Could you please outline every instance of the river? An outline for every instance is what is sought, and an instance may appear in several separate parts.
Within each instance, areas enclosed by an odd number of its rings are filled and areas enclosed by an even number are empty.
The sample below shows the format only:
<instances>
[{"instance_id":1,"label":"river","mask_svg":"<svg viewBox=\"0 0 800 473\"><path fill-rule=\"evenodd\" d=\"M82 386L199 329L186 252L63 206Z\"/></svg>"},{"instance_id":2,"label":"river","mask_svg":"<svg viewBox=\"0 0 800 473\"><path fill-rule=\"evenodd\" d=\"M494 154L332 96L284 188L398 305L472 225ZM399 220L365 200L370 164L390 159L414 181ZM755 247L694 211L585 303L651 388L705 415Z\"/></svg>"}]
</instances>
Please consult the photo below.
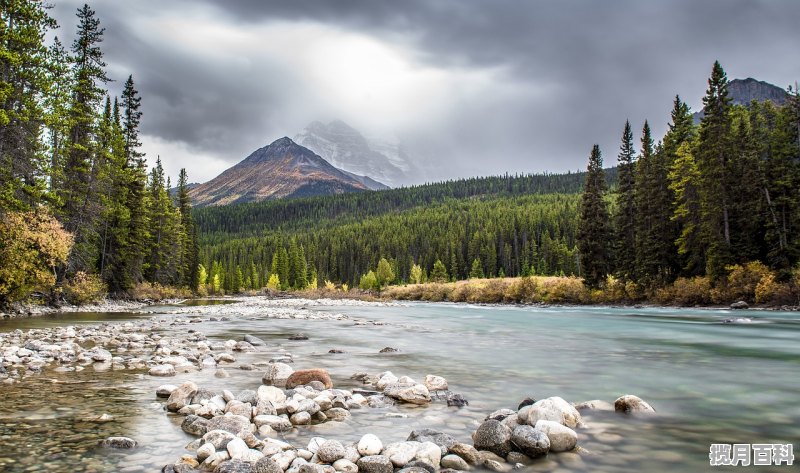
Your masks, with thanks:
<instances>
[{"instance_id":1,"label":"river","mask_svg":"<svg viewBox=\"0 0 800 473\"><path fill-rule=\"evenodd\" d=\"M348 422L302 427L284 438L301 446L315 435L348 442L357 441L364 433L375 433L386 443L404 440L412 429L428 427L444 431L471 445L470 435L489 412L506 407L515 409L522 399L559 396L571 402L600 399L612 402L621 394L637 394L657 409L657 416L633 417L610 412L583 412L588 428L578 430L580 445L594 454L583 456L552 454L531 464L528 471L577 472L676 472L721 471L708 465L710 443L793 443L800 447L800 314L794 312L643 308L478 306L458 304L342 305L307 302L311 311L348 315L348 320L310 320L259 318L249 313L236 316L236 304L198 308L201 319L219 309L235 315L228 321L191 324L211 340L241 339L244 334L256 335L269 343L267 351L237 355L237 364L264 361L281 348L295 355L295 367L328 369L337 387L358 387L349 377L356 372L378 373L386 370L420 379L430 373L446 377L452 390L462 394L471 404L461 409L436 403L426 406L354 410ZM191 380L204 387L234 391L258 388L262 373L228 368L230 378L216 378L212 369L160 379L138 370L96 371L90 367L80 373L59 373L49 370L10 386L0 385L0 471L17 472L49 471L132 472L156 471L179 458L192 438L180 429L181 417L166 413L154 394L157 385ZM196 308L150 307L148 313L96 314L68 314L27 319L0 320L0 331L121 321L150 317L170 317ZM97 448L98 439L121 434L139 440L140 447L129 452ZM104 413L114 416L114 422L98 423L86 420ZM750 467L748 471L791 471L792 467ZM308 341L289 341L289 335L300 332L309 335ZM732 317L749 318L748 323L722 323ZM395 353L378 354L386 345L400 350ZM378 323L358 325L352 319L368 319ZM408 414L406 418L386 417L387 412ZM187 331L186 324L163 330ZM346 353L329 354L334 347Z\"/></svg>"}]
</instances>

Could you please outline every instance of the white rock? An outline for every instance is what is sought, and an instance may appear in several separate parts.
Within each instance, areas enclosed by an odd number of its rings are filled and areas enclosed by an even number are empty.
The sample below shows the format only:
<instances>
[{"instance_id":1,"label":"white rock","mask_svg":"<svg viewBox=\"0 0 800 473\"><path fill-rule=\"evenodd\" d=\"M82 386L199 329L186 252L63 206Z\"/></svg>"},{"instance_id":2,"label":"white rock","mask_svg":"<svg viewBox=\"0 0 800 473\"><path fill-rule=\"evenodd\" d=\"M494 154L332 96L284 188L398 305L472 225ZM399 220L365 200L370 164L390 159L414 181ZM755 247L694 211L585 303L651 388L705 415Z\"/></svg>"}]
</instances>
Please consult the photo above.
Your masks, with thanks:
<instances>
[{"instance_id":1,"label":"white rock","mask_svg":"<svg viewBox=\"0 0 800 473\"><path fill-rule=\"evenodd\" d=\"M152 376L175 376L176 372L174 366L170 364L162 364L151 367L148 374Z\"/></svg>"},{"instance_id":2,"label":"white rock","mask_svg":"<svg viewBox=\"0 0 800 473\"><path fill-rule=\"evenodd\" d=\"M320 446L325 443L326 439L321 437L315 437L310 440L308 445L306 449L311 452L315 454L318 452Z\"/></svg>"},{"instance_id":3,"label":"white rock","mask_svg":"<svg viewBox=\"0 0 800 473\"><path fill-rule=\"evenodd\" d=\"M527 418L522 418L530 425L534 427L539 420L546 420L560 423L565 426L572 428L582 425L582 421L580 413L570 404L560 397L550 397L536 402L527 409Z\"/></svg>"},{"instance_id":4,"label":"white rock","mask_svg":"<svg viewBox=\"0 0 800 473\"><path fill-rule=\"evenodd\" d=\"M382 454L390 459L395 467L401 468L413 460L420 445L419 442L408 441L406 442L398 442L389 444L385 446Z\"/></svg>"},{"instance_id":5,"label":"white rock","mask_svg":"<svg viewBox=\"0 0 800 473\"><path fill-rule=\"evenodd\" d=\"M216 452L214 445L210 443L204 443L201 447L197 449L196 454L198 461L202 463L204 460Z\"/></svg>"},{"instance_id":6,"label":"white rock","mask_svg":"<svg viewBox=\"0 0 800 473\"><path fill-rule=\"evenodd\" d=\"M337 471L343 473L357 473L358 469L357 465L349 460L345 459L339 459L332 464L333 468Z\"/></svg>"},{"instance_id":7,"label":"white rock","mask_svg":"<svg viewBox=\"0 0 800 473\"><path fill-rule=\"evenodd\" d=\"M425 385L428 390L448 390L448 384L446 379L440 376L433 375L429 374L430 375L426 375L424 382Z\"/></svg>"},{"instance_id":8,"label":"white rock","mask_svg":"<svg viewBox=\"0 0 800 473\"><path fill-rule=\"evenodd\" d=\"M547 435L550 441L550 452L563 452L573 450L577 443L577 433L571 429L556 421L544 420L540 420L535 424L534 428L543 432Z\"/></svg>"},{"instance_id":9,"label":"white rock","mask_svg":"<svg viewBox=\"0 0 800 473\"><path fill-rule=\"evenodd\" d=\"M365 434L360 440L357 445L357 449L359 454L363 456L369 456L376 455L380 454L383 449L383 445L380 439L376 436L372 434Z\"/></svg>"},{"instance_id":10,"label":"white rock","mask_svg":"<svg viewBox=\"0 0 800 473\"><path fill-rule=\"evenodd\" d=\"M241 438L237 437L236 438L227 443L226 449L230 455L231 459L242 459L243 457L249 449L245 442Z\"/></svg>"},{"instance_id":11,"label":"white rock","mask_svg":"<svg viewBox=\"0 0 800 473\"><path fill-rule=\"evenodd\" d=\"M424 442L419 445L414 459L422 461L434 467L434 469L439 469L442 455L442 448L432 442Z\"/></svg>"},{"instance_id":12,"label":"white rock","mask_svg":"<svg viewBox=\"0 0 800 473\"><path fill-rule=\"evenodd\" d=\"M390 372L385 372L379 379L375 386L379 390L385 389L387 385L393 384L398 382L398 378Z\"/></svg>"}]
</instances>

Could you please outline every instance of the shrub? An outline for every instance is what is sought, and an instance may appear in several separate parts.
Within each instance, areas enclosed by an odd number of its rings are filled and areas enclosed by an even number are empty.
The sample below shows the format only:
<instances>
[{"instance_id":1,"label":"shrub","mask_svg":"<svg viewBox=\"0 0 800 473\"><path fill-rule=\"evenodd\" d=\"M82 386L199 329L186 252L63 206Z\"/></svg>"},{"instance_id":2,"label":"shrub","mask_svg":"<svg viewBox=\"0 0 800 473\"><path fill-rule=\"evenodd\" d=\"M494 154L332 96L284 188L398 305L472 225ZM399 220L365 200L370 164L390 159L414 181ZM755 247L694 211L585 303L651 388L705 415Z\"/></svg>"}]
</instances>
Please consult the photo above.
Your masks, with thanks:
<instances>
[{"instance_id":1,"label":"shrub","mask_svg":"<svg viewBox=\"0 0 800 473\"><path fill-rule=\"evenodd\" d=\"M728 273L727 282L723 288L724 293L721 296L721 302L743 300L753 303L756 299L756 288L763 279L771 277L774 282L774 274L767 266L760 262L756 261L747 263L743 266L738 264L727 267Z\"/></svg>"},{"instance_id":2,"label":"shrub","mask_svg":"<svg viewBox=\"0 0 800 473\"><path fill-rule=\"evenodd\" d=\"M77 305L81 305L102 300L107 296L107 288L104 282L96 275L83 272L79 272L70 280L64 284L63 289L65 298L70 304Z\"/></svg>"},{"instance_id":3,"label":"shrub","mask_svg":"<svg viewBox=\"0 0 800 473\"><path fill-rule=\"evenodd\" d=\"M755 289L755 302L760 304L779 305L786 305L793 304L796 300L789 284L777 281L774 274L768 274L760 280Z\"/></svg>"},{"instance_id":4,"label":"shrub","mask_svg":"<svg viewBox=\"0 0 800 473\"><path fill-rule=\"evenodd\" d=\"M334 283L333 282L329 280L325 280L324 283L324 289L327 291L335 291L336 288Z\"/></svg>"},{"instance_id":5,"label":"shrub","mask_svg":"<svg viewBox=\"0 0 800 473\"><path fill-rule=\"evenodd\" d=\"M146 282L141 282L128 291L129 298L136 300L149 300L158 301L168 299L181 299L191 297L191 291L186 288L179 288Z\"/></svg>"},{"instance_id":6,"label":"shrub","mask_svg":"<svg viewBox=\"0 0 800 473\"><path fill-rule=\"evenodd\" d=\"M278 291L280 288L280 279L278 275L274 273L270 275L266 288L267 287L269 290L274 291Z\"/></svg>"},{"instance_id":7,"label":"shrub","mask_svg":"<svg viewBox=\"0 0 800 473\"><path fill-rule=\"evenodd\" d=\"M361 277L359 284L359 288L363 290L376 290L376 291L380 289L378 281L375 272L370 270L369 272Z\"/></svg>"},{"instance_id":8,"label":"shrub","mask_svg":"<svg viewBox=\"0 0 800 473\"><path fill-rule=\"evenodd\" d=\"M542 285L543 301L550 303L585 303L589 301L589 293L582 281L574 277L554 277L546 279Z\"/></svg>"},{"instance_id":9,"label":"shrub","mask_svg":"<svg viewBox=\"0 0 800 473\"><path fill-rule=\"evenodd\" d=\"M504 299L509 302L522 303L533 303L540 299L539 293L540 287L538 280L531 276L518 278L510 283L506 288L504 295Z\"/></svg>"},{"instance_id":10,"label":"shrub","mask_svg":"<svg viewBox=\"0 0 800 473\"><path fill-rule=\"evenodd\" d=\"M423 286L422 289L421 299L426 301L437 302L451 299L449 297L454 288L452 284L432 283Z\"/></svg>"},{"instance_id":11,"label":"shrub","mask_svg":"<svg viewBox=\"0 0 800 473\"><path fill-rule=\"evenodd\" d=\"M679 278L670 286L656 290L656 300L660 303L670 305L675 305L690 306L707 304L711 302L711 285L709 277L702 277L698 276L693 278Z\"/></svg>"}]
</instances>

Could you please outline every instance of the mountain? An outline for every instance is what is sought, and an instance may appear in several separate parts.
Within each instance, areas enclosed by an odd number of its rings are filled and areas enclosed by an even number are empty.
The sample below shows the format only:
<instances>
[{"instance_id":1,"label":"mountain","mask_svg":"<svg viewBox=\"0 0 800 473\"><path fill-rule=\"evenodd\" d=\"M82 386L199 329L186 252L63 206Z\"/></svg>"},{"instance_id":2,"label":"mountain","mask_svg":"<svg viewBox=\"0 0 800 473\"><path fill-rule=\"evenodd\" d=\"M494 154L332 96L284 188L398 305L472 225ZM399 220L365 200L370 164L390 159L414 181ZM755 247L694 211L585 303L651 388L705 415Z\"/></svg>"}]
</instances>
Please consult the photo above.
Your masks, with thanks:
<instances>
[{"instance_id":1,"label":"mountain","mask_svg":"<svg viewBox=\"0 0 800 473\"><path fill-rule=\"evenodd\" d=\"M769 83L751 78L745 79L735 79L730 81L728 85L728 92L732 104L739 105L747 105L754 100L758 102L771 101L777 105L783 105L788 98L788 94L784 89ZM693 116L695 123L699 123L704 115L703 111L697 111Z\"/></svg>"},{"instance_id":2,"label":"mountain","mask_svg":"<svg viewBox=\"0 0 800 473\"><path fill-rule=\"evenodd\" d=\"M418 171L405 152L401 144L389 140L368 139L355 129L339 119L326 124L315 120L293 138L297 143L312 150L336 167L358 175L369 176L393 187L410 183Z\"/></svg>"},{"instance_id":3,"label":"mountain","mask_svg":"<svg viewBox=\"0 0 800 473\"><path fill-rule=\"evenodd\" d=\"M372 188L380 188L382 184L366 177L354 175L336 168L309 149L299 145L286 136L263 148L258 149L240 162L213 179L190 190L189 194L195 206L215 206L246 202L253 202L286 197L304 197L366 191Z\"/></svg>"}]
</instances>

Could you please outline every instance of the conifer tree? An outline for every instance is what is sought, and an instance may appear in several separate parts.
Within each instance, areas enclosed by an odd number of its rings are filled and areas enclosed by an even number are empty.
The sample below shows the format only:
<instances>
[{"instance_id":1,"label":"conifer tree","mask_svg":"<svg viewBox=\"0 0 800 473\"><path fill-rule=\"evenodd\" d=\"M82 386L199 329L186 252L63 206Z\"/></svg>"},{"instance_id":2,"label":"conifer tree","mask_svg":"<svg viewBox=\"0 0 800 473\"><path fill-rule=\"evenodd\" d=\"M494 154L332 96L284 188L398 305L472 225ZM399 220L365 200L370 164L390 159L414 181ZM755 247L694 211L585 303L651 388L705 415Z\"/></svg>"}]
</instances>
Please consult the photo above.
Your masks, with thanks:
<instances>
[{"instance_id":1,"label":"conifer tree","mask_svg":"<svg viewBox=\"0 0 800 473\"><path fill-rule=\"evenodd\" d=\"M434 264L432 269L430 273L430 281L442 283L448 281L448 277L447 270L445 266L441 260L437 259Z\"/></svg>"},{"instance_id":2,"label":"conifer tree","mask_svg":"<svg viewBox=\"0 0 800 473\"><path fill-rule=\"evenodd\" d=\"M609 269L609 250L611 235L607 205L605 199L606 185L599 145L594 145L591 153L587 170L585 185L580 204L577 243L580 254L581 272L587 285L591 287L597 287L604 282Z\"/></svg>"},{"instance_id":3,"label":"conifer tree","mask_svg":"<svg viewBox=\"0 0 800 473\"><path fill-rule=\"evenodd\" d=\"M179 175L177 194L178 208L180 213L181 233L181 285L186 286L192 289L197 289L199 282L198 275L196 270L198 261L198 248L196 228L191 210L191 200L188 194L188 178L185 168L182 168ZM257 274L254 266L250 268L249 276L251 279L251 290L257 283Z\"/></svg>"},{"instance_id":4,"label":"conifer tree","mask_svg":"<svg viewBox=\"0 0 800 473\"><path fill-rule=\"evenodd\" d=\"M480 259L479 258L475 258L472 263L472 264L469 276L470 279L481 279L485 277Z\"/></svg>"},{"instance_id":5,"label":"conifer tree","mask_svg":"<svg viewBox=\"0 0 800 473\"><path fill-rule=\"evenodd\" d=\"M615 271L622 280L629 280L634 278L636 270L635 235L636 213L635 190L635 150L633 140L633 135L629 121L626 121L623 132L617 168L618 172L617 201L617 209L613 220L614 238L614 261Z\"/></svg>"},{"instance_id":6,"label":"conifer tree","mask_svg":"<svg viewBox=\"0 0 800 473\"><path fill-rule=\"evenodd\" d=\"M713 67L706 94L703 100L705 114L701 122L695 156L700 179L698 187L701 217L701 234L706 254L706 273L716 282L725 276L725 268L732 262L730 228L730 200L729 191L732 184L730 178L729 159L731 155L731 134L730 99L728 95L728 81L724 70L717 60Z\"/></svg>"}]
</instances>

